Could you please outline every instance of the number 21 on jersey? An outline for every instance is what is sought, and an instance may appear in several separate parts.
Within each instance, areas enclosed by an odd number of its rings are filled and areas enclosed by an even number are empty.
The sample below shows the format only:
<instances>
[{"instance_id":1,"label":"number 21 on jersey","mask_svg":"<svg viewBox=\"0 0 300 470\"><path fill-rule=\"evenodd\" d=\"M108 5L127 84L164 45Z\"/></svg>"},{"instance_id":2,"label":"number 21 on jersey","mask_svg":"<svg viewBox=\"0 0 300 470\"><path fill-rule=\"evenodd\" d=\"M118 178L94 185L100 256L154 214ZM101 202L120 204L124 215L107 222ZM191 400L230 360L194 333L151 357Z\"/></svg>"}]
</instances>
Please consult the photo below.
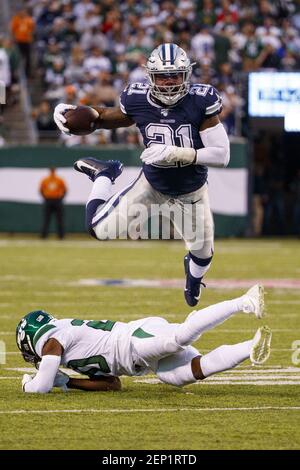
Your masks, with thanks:
<instances>
[{"instance_id":1,"label":"number 21 on jersey","mask_svg":"<svg viewBox=\"0 0 300 470\"><path fill-rule=\"evenodd\" d=\"M174 130L170 125L166 124L157 124L151 123L146 126L145 131L148 142L147 146L149 147L152 144L162 144L170 146L186 147L191 148L193 147L192 132L190 124L185 124L181 125ZM190 165L190 163L186 164L178 163L175 162L171 164L167 163L156 164L153 166L173 167Z\"/></svg>"}]
</instances>

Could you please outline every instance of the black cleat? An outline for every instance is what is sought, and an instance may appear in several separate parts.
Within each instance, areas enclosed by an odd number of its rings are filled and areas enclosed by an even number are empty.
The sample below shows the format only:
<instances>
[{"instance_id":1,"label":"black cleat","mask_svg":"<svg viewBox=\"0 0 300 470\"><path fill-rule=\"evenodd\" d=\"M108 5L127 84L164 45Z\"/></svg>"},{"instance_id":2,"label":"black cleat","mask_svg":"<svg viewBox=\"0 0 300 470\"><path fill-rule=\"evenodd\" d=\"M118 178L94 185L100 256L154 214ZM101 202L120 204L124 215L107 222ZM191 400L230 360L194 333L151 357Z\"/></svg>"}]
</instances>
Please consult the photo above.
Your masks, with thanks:
<instances>
[{"instance_id":1,"label":"black cleat","mask_svg":"<svg viewBox=\"0 0 300 470\"><path fill-rule=\"evenodd\" d=\"M206 286L202 281L202 277L198 278L193 277L191 273L190 274L189 265L190 257L191 256L187 255L184 258L184 265L186 277L186 284L184 292L185 299L188 305L193 307L196 306L200 298L201 294L201 286L207 287Z\"/></svg>"},{"instance_id":2,"label":"black cleat","mask_svg":"<svg viewBox=\"0 0 300 470\"><path fill-rule=\"evenodd\" d=\"M98 176L107 176L113 183L117 177L122 173L123 169L123 164L117 160L101 161L94 158L86 158L78 160L74 163L74 169L77 171L85 174L94 182Z\"/></svg>"}]
</instances>

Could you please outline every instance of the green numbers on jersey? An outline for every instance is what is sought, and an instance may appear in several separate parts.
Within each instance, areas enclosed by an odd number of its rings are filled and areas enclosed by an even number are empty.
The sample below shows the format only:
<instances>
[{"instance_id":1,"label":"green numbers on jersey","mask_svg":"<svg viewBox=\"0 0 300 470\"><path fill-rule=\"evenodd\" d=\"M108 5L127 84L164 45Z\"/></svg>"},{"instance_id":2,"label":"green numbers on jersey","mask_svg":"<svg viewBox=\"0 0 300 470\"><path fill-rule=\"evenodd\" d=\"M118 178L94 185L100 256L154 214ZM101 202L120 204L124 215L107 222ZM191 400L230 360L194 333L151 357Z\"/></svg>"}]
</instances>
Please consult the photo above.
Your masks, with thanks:
<instances>
[{"instance_id":1,"label":"green numbers on jersey","mask_svg":"<svg viewBox=\"0 0 300 470\"><path fill-rule=\"evenodd\" d=\"M93 377L96 373L100 371L104 373L110 373L111 371L104 357L100 355L96 355L98 356L93 356L88 358L75 360L70 360L68 363L68 367L78 372L88 375L89 377Z\"/></svg>"},{"instance_id":2,"label":"green numbers on jersey","mask_svg":"<svg viewBox=\"0 0 300 470\"><path fill-rule=\"evenodd\" d=\"M94 329L100 329L106 331L111 331L115 323L109 320L105 321L90 321L75 319L74 318L71 322L72 327L73 326L81 326L85 324L85 325Z\"/></svg>"},{"instance_id":3,"label":"green numbers on jersey","mask_svg":"<svg viewBox=\"0 0 300 470\"><path fill-rule=\"evenodd\" d=\"M97 372L110 373L111 371L109 367L105 358L101 355L97 355L88 358L72 360L68 361L68 367L78 372L88 375L89 377L93 377ZM115 323L109 320L105 321L91 321L76 319L71 320L71 325L75 327L79 327L83 325L98 330L106 331L110 332L112 329Z\"/></svg>"}]
</instances>

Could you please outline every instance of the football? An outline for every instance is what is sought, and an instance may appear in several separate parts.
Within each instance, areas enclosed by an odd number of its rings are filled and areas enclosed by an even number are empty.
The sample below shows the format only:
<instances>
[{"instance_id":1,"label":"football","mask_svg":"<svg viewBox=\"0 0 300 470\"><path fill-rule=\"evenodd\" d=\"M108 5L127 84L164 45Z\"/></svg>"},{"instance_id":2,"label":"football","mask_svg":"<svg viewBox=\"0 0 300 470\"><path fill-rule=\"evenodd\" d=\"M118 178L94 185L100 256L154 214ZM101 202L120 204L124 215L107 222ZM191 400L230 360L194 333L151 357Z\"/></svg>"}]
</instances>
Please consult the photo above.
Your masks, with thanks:
<instances>
[{"instance_id":1,"label":"football","mask_svg":"<svg viewBox=\"0 0 300 470\"><path fill-rule=\"evenodd\" d=\"M71 134L78 135L87 135L91 133L95 130L96 120L98 116L97 111L92 108L88 106L78 106L77 108L72 110L68 110L64 115L67 120L65 125L69 129Z\"/></svg>"}]
</instances>

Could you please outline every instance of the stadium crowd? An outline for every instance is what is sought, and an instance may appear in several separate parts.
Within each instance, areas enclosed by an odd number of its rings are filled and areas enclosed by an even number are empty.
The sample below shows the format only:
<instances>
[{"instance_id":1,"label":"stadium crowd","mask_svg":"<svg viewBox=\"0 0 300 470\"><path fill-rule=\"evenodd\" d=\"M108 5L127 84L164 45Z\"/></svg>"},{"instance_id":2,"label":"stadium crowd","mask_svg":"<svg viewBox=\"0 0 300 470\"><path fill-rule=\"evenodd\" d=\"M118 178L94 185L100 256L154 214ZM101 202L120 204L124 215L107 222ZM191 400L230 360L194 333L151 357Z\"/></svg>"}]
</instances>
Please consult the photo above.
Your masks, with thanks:
<instances>
[{"instance_id":1,"label":"stadium crowd","mask_svg":"<svg viewBox=\"0 0 300 470\"><path fill-rule=\"evenodd\" d=\"M266 68L284 71L300 70L300 0L193 0L125 0L121 3L115 0L23 0L23 9L16 11L11 20L11 37L0 36L0 76L4 77L8 92L8 99L14 101L16 94L10 90L18 90L18 69L21 55L35 106L33 114L41 140L51 138L60 139L65 146L124 143L128 146L136 146L141 144L140 136L135 127L113 131L99 130L89 136L65 136L58 132L53 120L53 109L58 102L77 104L112 106L118 103L119 95L127 83L146 80L143 66L149 53L161 42L174 42L184 48L195 65L193 69L192 82L211 83L220 91L223 101L223 111L220 117L229 135L247 137L246 105L245 101L248 72ZM255 235L274 233L283 234L287 216L284 212L286 194L294 196L293 228L292 232L300 235L299 216L299 172L288 179L281 167L282 161L274 162L272 147L264 150L264 136L259 135L256 139L254 157L254 196L253 200L254 228ZM1 125L0 121L0 145L5 143L1 137Z\"/></svg>"},{"instance_id":2,"label":"stadium crowd","mask_svg":"<svg viewBox=\"0 0 300 470\"><path fill-rule=\"evenodd\" d=\"M20 54L19 49L11 37L8 37L0 33L0 75L1 85L4 84L5 90L0 90L1 99L0 102L0 147L4 146L6 143L5 139L3 135L5 133L4 112L5 106L11 106L17 102L19 98L19 74ZM5 100L5 103L1 102Z\"/></svg>"},{"instance_id":3,"label":"stadium crowd","mask_svg":"<svg viewBox=\"0 0 300 470\"><path fill-rule=\"evenodd\" d=\"M34 74L39 74L43 85L42 101L33 113L42 136L44 131L53 131L52 109L57 102L92 104L111 106L118 102L119 94L128 82L146 81L143 65L151 50L161 42L175 42L186 50L195 63L192 82L210 83L216 86L222 95L224 108L221 118L230 135L240 135L244 132L240 125L243 106L242 93L242 78L245 73L262 68L271 68L283 70L292 70L300 67L300 2L284 0L273 1L265 0L254 1L250 0L237 1L227 0L179 0L175 2L167 0L124 0L121 4L115 0L29 0L24 2L25 8L12 17L11 29L25 61L27 76L33 75L32 60L34 59ZM67 145L75 145L84 142L91 144L101 143L122 142L133 145L139 144L139 137L135 129L115 132L101 131L87 137L62 137ZM20 38L20 28L23 32Z\"/></svg>"}]
</instances>

